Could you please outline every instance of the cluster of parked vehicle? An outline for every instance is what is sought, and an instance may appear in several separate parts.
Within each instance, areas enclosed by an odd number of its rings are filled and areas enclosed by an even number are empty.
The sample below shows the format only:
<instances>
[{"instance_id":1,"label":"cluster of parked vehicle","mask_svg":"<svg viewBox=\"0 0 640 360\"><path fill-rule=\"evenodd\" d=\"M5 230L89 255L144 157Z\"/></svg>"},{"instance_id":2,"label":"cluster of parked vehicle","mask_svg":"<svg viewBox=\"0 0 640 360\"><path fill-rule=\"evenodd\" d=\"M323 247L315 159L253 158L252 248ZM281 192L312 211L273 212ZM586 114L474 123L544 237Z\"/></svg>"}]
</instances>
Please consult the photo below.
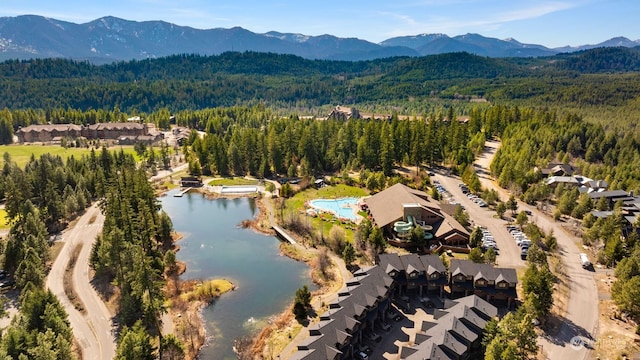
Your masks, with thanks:
<instances>
[{"instance_id":1,"label":"cluster of parked vehicle","mask_svg":"<svg viewBox=\"0 0 640 360\"><path fill-rule=\"evenodd\" d=\"M507 229L514 238L516 245L521 248L521 259L526 260L528 253L529 248L531 245L531 241L517 226L511 225L507 225Z\"/></svg>"},{"instance_id":2,"label":"cluster of parked vehicle","mask_svg":"<svg viewBox=\"0 0 640 360\"><path fill-rule=\"evenodd\" d=\"M485 228L481 228L482 234L483 234L481 247L484 252L490 248L492 248L495 252L497 254L499 250L494 238L492 234Z\"/></svg>"},{"instance_id":3,"label":"cluster of parked vehicle","mask_svg":"<svg viewBox=\"0 0 640 360\"><path fill-rule=\"evenodd\" d=\"M434 181L435 187L438 192L442 197L444 199L450 204L459 204L459 203L447 190L447 189L436 181Z\"/></svg>"},{"instance_id":4,"label":"cluster of parked vehicle","mask_svg":"<svg viewBox=\"0 0 640 360\"><path fill-rule=\"evenodd\" d=\"M472 194L469 189L465 184L460 183L459 186L463 193L464 194L476 204L480 207L488 207L487 203L476 195Z\"/></svg>"}]
</instances>

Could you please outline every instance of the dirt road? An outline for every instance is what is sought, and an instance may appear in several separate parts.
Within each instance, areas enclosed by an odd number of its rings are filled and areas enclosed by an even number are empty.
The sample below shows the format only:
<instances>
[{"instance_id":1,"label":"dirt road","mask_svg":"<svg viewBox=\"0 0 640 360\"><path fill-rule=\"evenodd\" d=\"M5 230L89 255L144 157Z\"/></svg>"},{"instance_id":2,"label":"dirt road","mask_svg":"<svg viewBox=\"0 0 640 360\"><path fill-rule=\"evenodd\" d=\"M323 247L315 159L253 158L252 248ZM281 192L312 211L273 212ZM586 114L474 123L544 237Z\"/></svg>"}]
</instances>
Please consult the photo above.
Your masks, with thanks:
<instances>
[{"instance_id":1,"label":"dirt road","mask_svg":"<svg viewBox=\"0 0 640 360\"><path fill-rule=\"evenodd\" d=\"M90 282L89 273L89 258L92 246L96 236L102 229L104 218L97 206L93 205L78 220L74 226L63 233L64 246L52 267L47 279L46 285L58 298L66 310L75 337L81 349L84 359L91 359L110 360L114 358L116 345L112 327L111 315L102 300L94 289ZM77 294L86 310L86 314L80 313L70 301L64 291L63 283L64 273L74 249L79 244L83 244L75 266L72 281Z\"/></svg>"}]
</instances>

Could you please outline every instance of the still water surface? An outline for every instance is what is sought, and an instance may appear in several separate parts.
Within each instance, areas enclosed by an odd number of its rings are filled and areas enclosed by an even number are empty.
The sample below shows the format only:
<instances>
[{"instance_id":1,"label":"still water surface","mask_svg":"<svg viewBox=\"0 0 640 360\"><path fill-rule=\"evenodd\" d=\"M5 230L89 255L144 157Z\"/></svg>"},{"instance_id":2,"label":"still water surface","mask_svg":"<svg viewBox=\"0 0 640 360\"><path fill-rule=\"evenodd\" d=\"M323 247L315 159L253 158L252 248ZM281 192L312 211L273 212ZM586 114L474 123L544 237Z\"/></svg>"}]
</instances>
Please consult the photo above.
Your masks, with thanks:
<instances>
[{"instance_id":1,"label":"still water surface","mask_svg":"<svg viewBox=\"0 0 640 360\"><path fill-rule=\"evenodd\" d=\"M308 274L308 268L305 264L280 255L279 250L279 241L276 237L262 235L237 226L242 220L254 218L258 210L253 199L245 198L208 200L200 193L188 193L181 197L173 197L175 190L160 199L163 208L172 219L175 230L183 234L184 238L179 243L181 249L177 255L178 260L186 262L187 268L181 279L194 279L227 278L237 286L236 290L223 295L216 303L206 308L203 313L210 341L201 351L200 359L236 359L232 347L234 338L248 335L265 325L269 317L282 312L295 296L295 291L304 285L314 288Z\"/></svg>"}]
</instances>

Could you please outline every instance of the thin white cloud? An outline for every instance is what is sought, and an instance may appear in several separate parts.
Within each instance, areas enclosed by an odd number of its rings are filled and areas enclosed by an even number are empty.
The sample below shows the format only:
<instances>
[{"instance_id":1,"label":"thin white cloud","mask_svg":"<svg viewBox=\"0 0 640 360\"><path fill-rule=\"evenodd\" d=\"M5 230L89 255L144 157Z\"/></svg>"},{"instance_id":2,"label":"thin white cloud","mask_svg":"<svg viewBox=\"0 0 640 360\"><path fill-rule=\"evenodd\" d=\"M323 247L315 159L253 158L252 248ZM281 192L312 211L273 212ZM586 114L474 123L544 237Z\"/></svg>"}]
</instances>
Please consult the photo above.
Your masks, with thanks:
<instances>
[{"instance_id":1,"label":"thin white cloud","mask_svg":"<svg viewBox=\"0 0 640 360\"><path fill-rule=\"evenodd\" d=\"M389 31L385 35L390 37L421 33L444 33L452 35L469 32L493 31L510 22L532 19L579 6L577 3L563 2L543 2L539 3L528 4L524 7L503 11L488 9L482 14L470 14L466 16L461 12L456 12L455 17L436 15L428 15L425 19L418 21L415 17L399 13L382 12L381 15L395 19L398 23ZM426 0L421 3L427 5L433 2L430 0ZM466 3L476 2L467 0ZM430 9L426 8L423 10L427 11ZM466 1L460 0L461 3Z\"/></svg>"},{"instance_id":2,"label":"thin white cloud","mask_svg":"<svg viewBox=\"0 0 640 360\"><path fill-rule=\"evenodd\" d=\"M517 9L498 14L497 18L492 21L494 22L500 23L537 18L549 14L573 8L578 5L574 3L562 2L553 2L549 3L544 3L536 4L527 8Z\"/></svg>"},{"instance_id":3,"label":"thin white cloud","mask_svg":"<svg viewBox=\"0 0 640 360\"><path fill-rule=\"evenodd\" d=\"M64 21L78 23L90 21L95 19L95 17L87 16L87 14L81 13L64 12L48 11L44 11L29 9L17 9L2 9L2 16L9 16L11 17L25 15L37 15Z\"/></svg>"}]
</instances>

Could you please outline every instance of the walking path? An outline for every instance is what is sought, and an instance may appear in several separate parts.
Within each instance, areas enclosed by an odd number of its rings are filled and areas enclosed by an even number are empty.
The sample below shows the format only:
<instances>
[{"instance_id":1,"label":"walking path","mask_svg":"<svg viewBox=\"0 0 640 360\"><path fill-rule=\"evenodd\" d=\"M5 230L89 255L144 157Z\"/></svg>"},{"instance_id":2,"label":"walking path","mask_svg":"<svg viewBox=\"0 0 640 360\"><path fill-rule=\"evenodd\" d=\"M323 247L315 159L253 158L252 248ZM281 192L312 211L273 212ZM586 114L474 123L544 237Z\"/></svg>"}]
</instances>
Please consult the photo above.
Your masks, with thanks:
<instances>
[{"instance_id":1,"label":"walking path","mask_svg":"<svg viewBox=\"0 0 640 360\"><path fill-rule=\"evenodd\" d=\"M314 309L319 309L324 304L329 304L337 300L337 290L341 289L345 284L346 280L351 278L352 274L348 270L344 261L339 257L331 252L328 253L331 259L336 265L339 270L341 286L332 292L322 294L313 298L311 304ZM291 340L278 356L279 359L288 359L297 349L297 345L304 339L309 336L308 329L304 326L301 331L297 334L295 338ZM270 225L275 228L277 226L275 222L273 205L270 199L264 198L263 200L268 213ZM296 243L294 246L302 251L316 253L319 251L314 248L307 248L299 243Z\"/></svg>"}]
</instances>

